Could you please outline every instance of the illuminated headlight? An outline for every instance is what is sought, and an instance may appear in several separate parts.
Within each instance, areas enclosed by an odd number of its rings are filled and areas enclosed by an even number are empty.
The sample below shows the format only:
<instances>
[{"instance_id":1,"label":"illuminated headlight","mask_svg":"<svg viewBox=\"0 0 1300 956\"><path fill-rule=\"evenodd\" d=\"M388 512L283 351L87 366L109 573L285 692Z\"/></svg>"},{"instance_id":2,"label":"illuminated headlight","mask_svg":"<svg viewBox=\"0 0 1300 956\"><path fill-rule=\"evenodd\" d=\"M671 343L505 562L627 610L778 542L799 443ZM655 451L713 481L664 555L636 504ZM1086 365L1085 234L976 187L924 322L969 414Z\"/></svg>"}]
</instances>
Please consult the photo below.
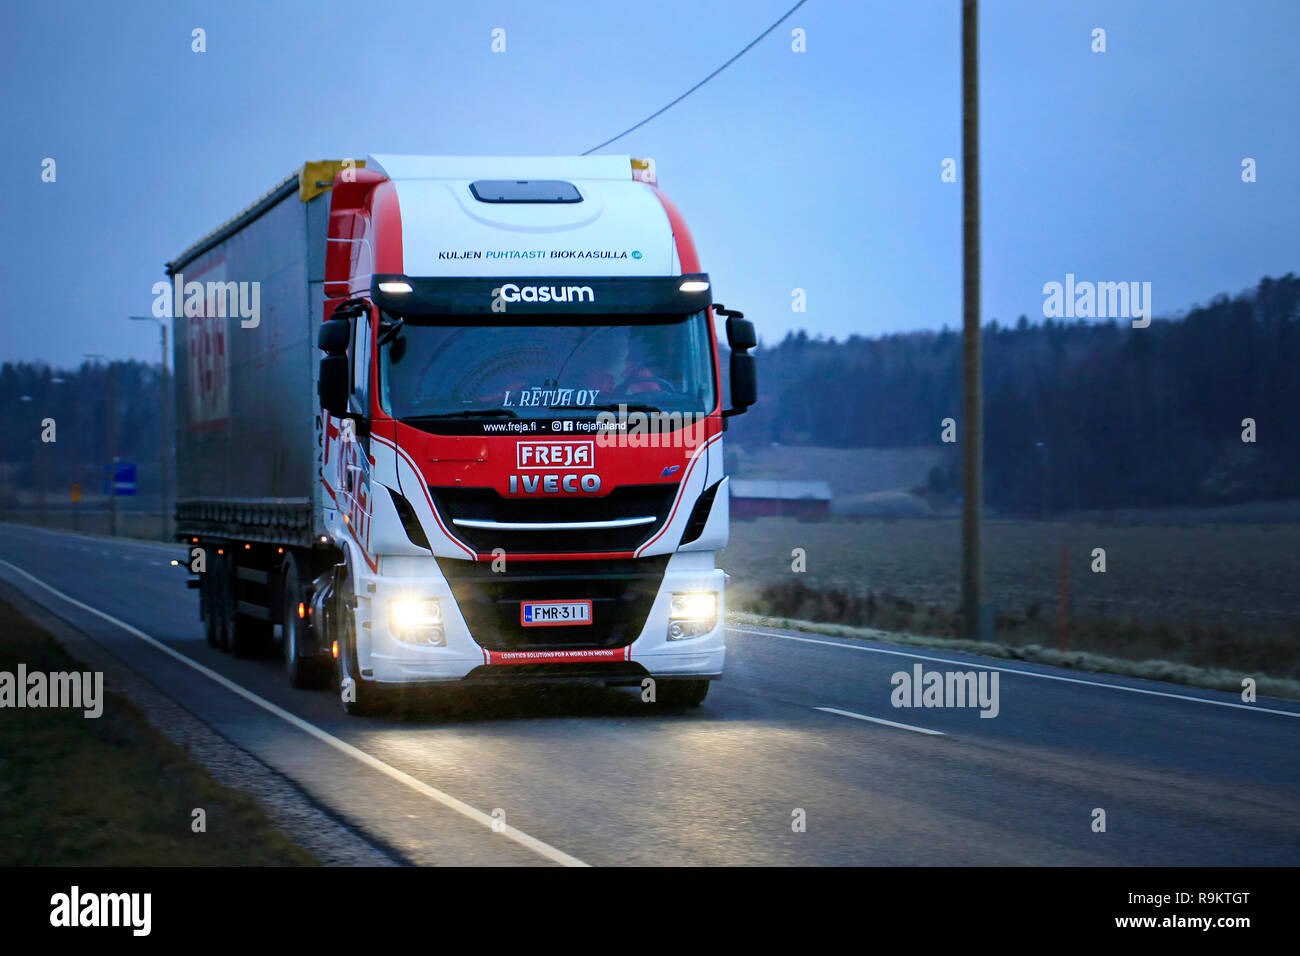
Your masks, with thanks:
<instances>
[{"instance_id":1,"label":"illuminated headlight","mask_svg":"<svg viewBox=\"0 0 1300 956\"><path fill-rule=\"evenodd\" d=\"M379 291L390 294L407 294L412 292L412 287L408 282L402 281L381 281L379 284Z\"/></svg>"},{"instance_id":2,"label":"illuminated headlight","mask_svg":"<svg viewBox=\"0 0 1300 956\"><path fill-rule=\"evenodd\" d=\"M695 637L713 630L717 621L717 596L715 592L697 591L699 592L674 592L670 597L668 640L677 640Z\"/></svg>"},{"instance_id":3,"label":"illuminated headlight","mask_svg":"<svg viewBox=\"0 0 1300 956\"><path fill-rule=\"evenodd\" d=\"M699 293L709 290L709 282L702 280L685 280L679 284L679 290L684 293Z\"/></svg>"},{"instance_id":4,"label":"illuminated headlight","mask_svg":"<svg viewBox=\"0 0 1300 956\"><path fill-rule=\"evenodd\" d=\"M445 645L445 637L440 601L436 599L401 599L391 601L389 608L390 629L398 639L408 643Z\"/></svg>"}]
</instances>

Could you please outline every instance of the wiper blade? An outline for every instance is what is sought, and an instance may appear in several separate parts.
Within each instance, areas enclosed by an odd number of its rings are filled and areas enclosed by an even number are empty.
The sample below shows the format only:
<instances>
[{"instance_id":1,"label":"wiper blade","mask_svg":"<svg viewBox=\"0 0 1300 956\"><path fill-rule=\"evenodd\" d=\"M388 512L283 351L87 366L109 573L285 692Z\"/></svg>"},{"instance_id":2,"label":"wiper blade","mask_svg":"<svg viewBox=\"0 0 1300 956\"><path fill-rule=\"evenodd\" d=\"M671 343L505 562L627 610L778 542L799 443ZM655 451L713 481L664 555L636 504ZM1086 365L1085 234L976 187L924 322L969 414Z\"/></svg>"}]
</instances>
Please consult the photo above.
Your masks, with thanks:
<instances>
[{"instance_id":1,"label":"wiper blade","mask_svg":"<svg viewBox=\"0 0 1300 956\"><path fill-rule=\"evenodd\" d=\"M603 404L582 406L580 410L585 411L593 410L598 411L611 411L616 412L622 410L630 412L663 412L662 407L645 404L635 404L627 403L611 404Z\"/></svg>"},{"instance_id":2,"label":"wiper blade","mask_svg":"<svg viewBox=\"0 0 1300 956\"><path fill-rule=\"evenodd\" d=\"M466 418L480 419L485 418L519 418L518 413L508 409L494 408L492 409L468 409L460 411L425 415L406 416L400 419L401 421L418 423L422 422Z\"/></svg>"},{"instance_id":3,"label":"wiper blade","mask_svg":"<svg viewBox=\"0 0 1300 956\"><path fill-rule=\"evenodd\" d=\"M400 333L405 323L405 318L398 316L389 320L386 318L381 322L380 329L380 333L377 339L377 345L381 347L394 339L396 335Z\"/></svg>"}]
</instances>

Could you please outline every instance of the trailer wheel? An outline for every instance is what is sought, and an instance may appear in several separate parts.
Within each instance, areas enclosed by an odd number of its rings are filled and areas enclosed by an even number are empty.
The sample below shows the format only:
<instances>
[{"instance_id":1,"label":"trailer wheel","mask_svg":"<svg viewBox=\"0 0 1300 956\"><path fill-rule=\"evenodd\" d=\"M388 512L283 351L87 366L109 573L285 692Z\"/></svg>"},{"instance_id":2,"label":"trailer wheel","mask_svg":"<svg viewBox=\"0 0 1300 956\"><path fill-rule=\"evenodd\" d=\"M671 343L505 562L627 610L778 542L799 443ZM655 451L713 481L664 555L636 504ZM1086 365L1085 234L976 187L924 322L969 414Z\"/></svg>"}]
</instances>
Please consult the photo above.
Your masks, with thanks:
<instances>
[{"instance_id":1,"label":"trailer wheel","mask_svg":"<svg viewBox=\"0 0 1300 956\"><path fill-rule=\"evenodd\" d=\"M666 680L659 682L655 700L660 706L672 708L698 707L705 699L709 690L710 680Z\"/></svg>"},{"instance_id":2,"label":"trailer wheel","mask_svg":"<svg viewBox=\"0 0 1300 956\"><path fill-rule=\"evenodd\" d=\"M298 613L299 603L306 604L306 596L298 570L297 563L291 555L284 564L281 609L282 639L286 673L292 686L299 689L311 689L323 686L329 672L313 656L305 654L307 621Z\"/></svg>"}]
</instances>

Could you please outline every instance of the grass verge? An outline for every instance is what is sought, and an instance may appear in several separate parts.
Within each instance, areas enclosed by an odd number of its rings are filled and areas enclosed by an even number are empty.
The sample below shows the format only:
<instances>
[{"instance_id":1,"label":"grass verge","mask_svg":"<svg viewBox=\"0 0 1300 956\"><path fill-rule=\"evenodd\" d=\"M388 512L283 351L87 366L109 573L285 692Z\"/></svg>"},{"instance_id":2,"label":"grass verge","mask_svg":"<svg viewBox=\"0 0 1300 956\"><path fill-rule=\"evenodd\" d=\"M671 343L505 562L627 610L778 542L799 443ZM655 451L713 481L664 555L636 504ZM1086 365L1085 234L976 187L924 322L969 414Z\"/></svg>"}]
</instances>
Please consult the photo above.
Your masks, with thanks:
<instances>
[{"instance_id":1,"label":"grass verge","mask_svg":"<svg viewBox=\"0 0 1300 956\"><path fill-rule=\"evenodd\" d=\"M218 783L180 749L155 730L126 698L105 690L101 717L87 720L80 709L0 707L0 866L143 866L314 865L317 859L284 836L251 798ZM30 672L78 672L89 670L65 654L50 634L0 600L0 670L15 674L20 661ZM193 811L198 807L206 812L206 832L192 832Z\"/></svg>"}]
</instances>

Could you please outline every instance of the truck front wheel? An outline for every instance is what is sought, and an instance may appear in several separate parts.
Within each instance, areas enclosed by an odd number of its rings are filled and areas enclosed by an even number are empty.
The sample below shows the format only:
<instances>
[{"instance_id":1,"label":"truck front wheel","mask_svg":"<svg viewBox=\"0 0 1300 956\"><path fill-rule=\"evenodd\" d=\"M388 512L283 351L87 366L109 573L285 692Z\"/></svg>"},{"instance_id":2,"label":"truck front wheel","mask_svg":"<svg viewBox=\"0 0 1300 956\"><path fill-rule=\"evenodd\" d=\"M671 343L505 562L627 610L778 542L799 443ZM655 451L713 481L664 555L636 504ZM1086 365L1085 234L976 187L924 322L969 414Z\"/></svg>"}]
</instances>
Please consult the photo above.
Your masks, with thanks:
<instances>
[{"instance_id":1,"label":"truck front wheel","mask_svg":"<svg viewBox=\"0 0 1300 956\"><path fill-rule=\"evenodd\" d=\"M702 704L708 693L710 680L663 680L658 683L656 698L658 705L669 708L677 708L696 707Z\"/></svg>"}]
</instances>

